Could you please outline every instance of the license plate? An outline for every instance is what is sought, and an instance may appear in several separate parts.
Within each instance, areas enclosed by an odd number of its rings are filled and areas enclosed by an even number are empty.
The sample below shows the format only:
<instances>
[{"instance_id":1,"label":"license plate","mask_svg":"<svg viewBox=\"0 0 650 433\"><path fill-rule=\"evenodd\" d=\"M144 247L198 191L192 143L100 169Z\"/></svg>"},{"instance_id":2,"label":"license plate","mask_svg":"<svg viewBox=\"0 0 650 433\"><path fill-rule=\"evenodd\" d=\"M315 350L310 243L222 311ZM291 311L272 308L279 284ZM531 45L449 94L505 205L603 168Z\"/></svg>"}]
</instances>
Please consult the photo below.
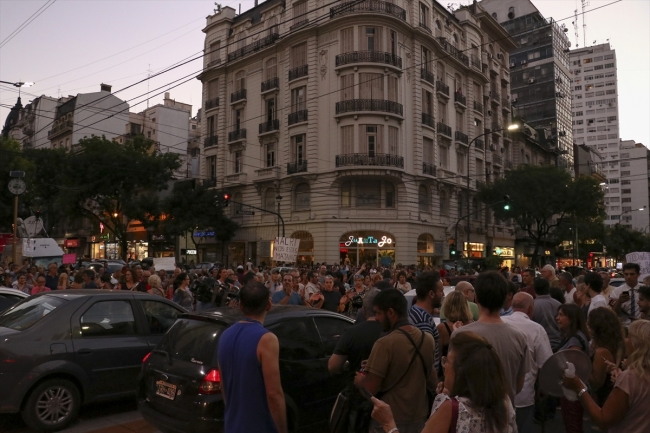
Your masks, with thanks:
<instances>
[{"instance_id":1,"label":"license plate","mask_svg":"<svg viewBox=\"0 0 650 433\"><path fill-rule=\"evenodd\" d=\"M176 386L160 380L156 382L156 395L157 395L170 400L174 400L175 399L177 387Z\"/></svg>"}]
</instances>

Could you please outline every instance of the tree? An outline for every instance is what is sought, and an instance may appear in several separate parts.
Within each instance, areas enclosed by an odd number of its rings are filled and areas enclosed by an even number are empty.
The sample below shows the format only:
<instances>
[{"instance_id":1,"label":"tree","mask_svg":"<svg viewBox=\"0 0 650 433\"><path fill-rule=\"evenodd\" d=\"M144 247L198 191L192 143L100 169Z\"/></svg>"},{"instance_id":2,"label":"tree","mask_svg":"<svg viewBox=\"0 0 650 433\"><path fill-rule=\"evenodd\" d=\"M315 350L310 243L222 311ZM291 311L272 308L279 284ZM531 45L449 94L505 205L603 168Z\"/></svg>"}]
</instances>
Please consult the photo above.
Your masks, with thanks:
<instances>
[{"instance_id":1,"label":"tree","mask_svg":"<svg viewBox=\"0 0 650 433\"><path fill-rule=\"evenodd\" d=\"M0 232L10 233L13 229L13 220L14 196L8 189L8 184L11 179L9 175L11 171L30 171L32 164L23 156L20 143L16 140L0 136ZM30 216L25 214L25 211L21 208L19 211L19 216ZM24 194L20 196L19 203L23 204ZM28 184L28 192L31 187Z\"/></svg>"},{"instance_id":2,"label":"tree","mask_svg":"<svg viewBox=\"0 0 650 433\"><path fill-rule=\"evenodd\" d=\"M170 153L161 154L156 152L152 141L140 136L131 141L121 144L108 140L104 137L96 137L81 140L69 156L66 180L68 187L62 194L63 205L69 216L83 215L98 223L103 223L108 230L113 233L120 244L123 259L126 259L128 244L126 235L129 223L136 220L140 221L146 226L151 226L157 221L160 213L159 193L168 187L168 182L172 179L174 171L180 167L178 155Z\"/></svg>"},{"instance_id":3,"label":"tree","mask_svg":"<svg viewBox=\"0 0 650 433\"><path fill-rule=\"evenodd\" d=\"M509 195L511 202L508 211L502 206L493 206L495 217L503 220L513 218L518 227L525 231L535 245L533 263L537 262L540 247L552 240L550 235L570 217L580 220L596 220L605 216L604 195L598 183L594 178L584 176L573 180L568 172L555 166L546 165L542 166L522 165L515 170L507 172L504 178L498 179L479 190L479 199L489 205L502 200L504 195Z\"/></svg>"},{"instance_id":4,"label":"tree","mask_svg":"<svg viewBox=\"0 0 650 433\"><path fill-rule=\"evenodd\" d=\"M650 251L650 237L644 233L618 224L606 229L605 241L604 244L607 250L608 254L622 261L627 253L639 251Z\"/></svg>"}]
</instances>

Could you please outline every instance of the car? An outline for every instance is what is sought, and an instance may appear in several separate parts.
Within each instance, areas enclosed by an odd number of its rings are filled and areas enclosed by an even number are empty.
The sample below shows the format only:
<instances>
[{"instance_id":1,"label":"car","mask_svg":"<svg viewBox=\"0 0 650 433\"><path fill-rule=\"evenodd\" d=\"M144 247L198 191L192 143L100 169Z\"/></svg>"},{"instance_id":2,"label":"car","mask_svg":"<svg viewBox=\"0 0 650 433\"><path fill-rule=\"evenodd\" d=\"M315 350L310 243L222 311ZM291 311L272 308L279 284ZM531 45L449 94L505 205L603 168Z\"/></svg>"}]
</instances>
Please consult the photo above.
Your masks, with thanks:
<instances>
[{"instance_id":1,"label":"car","mask_svg":"<svg viewBox=\"0 0 650 433\"><path fill-rule=\"evenodd\" d=\"M11 288L4 287L0 287L0 313L8 309L22 300L30 295L18 290Z\"/></svg>"},{"instance_id":2,"label":"car","mask_svg":"<svg viewBox=\"0 0 650 433\"><path fill-rule=\"evenodd\" d=\"M220 264L209 262L200 262L202 263L198 263L195 267L196 270L209 270L214 267L216 266L220 266Z\"/></svg>"},{"instance_id":3,"label":"car","mask_svg":"<svg viewBox=\"0 0 650 433\"><path fill-rule=\"evenodd\" d=\"M218 369L216 350L221 333L228 327L242 318L241 310L223 307L205 312L187 314L180 317L163 338L154 351L145 358L138 385L138 407L144 419L162 432L223 432L224 402L220 389L220 373ZM280 348L279 354L281 383L285 394L289 431L293 432L314 430L314 428L327 425L331 410L338 394L346 385L345 375L332 376L328 370L328 361L340 336L347 329L353 325L353 320L339 314L307 307L273 305L266 317L264 326L278 337Z\"/></svg>"},{"instance_id":4,"label":"car","mask_svg":"<svg viewBox=\"0 0 650 433\"><path fill-rule=\"evenodd\" d=\"M40 293L25 299L0 315L0 390L0 413L19 413L31 431L58 431L70 425L76 417L80 406L86 403L134 395L142 358L154 348L167 330L185 310L168 300L158 296L138 292L99 290L65 290Z\"/></svg>"},{"instance_id":5,"label":"car","mask_svg":"<svg viewBox=\"0 0 650 433\"><path fill-rule=\"evenodd\" d=\"M610 285L614 287L618 287L624 284L625 284L625 278L611 278L610 281Z\"/></svg>"},{"instance_id":6,"label":"car","mask_svg":"<svg viewBox=\"0 0 650 433\"><path fill-rule=\"evenodd\" d=\"M279 272L285 274L295 270L297 270L297 268L293 267L276 267L272 269L271 273L274 273Z\"/></svg>"}]
</instances>

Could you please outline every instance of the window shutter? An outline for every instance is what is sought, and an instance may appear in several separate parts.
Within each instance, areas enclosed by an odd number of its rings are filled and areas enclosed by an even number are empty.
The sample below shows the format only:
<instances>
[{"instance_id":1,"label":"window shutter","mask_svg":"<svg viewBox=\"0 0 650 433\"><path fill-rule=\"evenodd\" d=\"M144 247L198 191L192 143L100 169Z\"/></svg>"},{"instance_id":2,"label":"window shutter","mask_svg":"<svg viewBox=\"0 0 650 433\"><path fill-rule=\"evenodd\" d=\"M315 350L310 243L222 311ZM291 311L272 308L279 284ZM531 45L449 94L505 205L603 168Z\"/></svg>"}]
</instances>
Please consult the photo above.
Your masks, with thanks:
<instances>
[{"instance_id":1,"label":"window shutter","mask_svg":"<svg viewBox=\"0 0 650 433\"><path fill-rule=\"evenodd\" d=\"M372 92L371 98L376 99L383 100L384 96L383 75L381 74L367 74L370 75Z\"/></svg>"},{"instance_id":2,"label":"window shutter","mask_svg":"<svg viewBox=\"0 0 650 433\"><path fill-rule=\"evenodd\" d=\"M306 43L302 43L302 44L292 47L291 60L291 68L293 69L303 65L307 64L306 57Z\"/></svg>"},{"instance_id":3,"label":"window shutter","mask_svg":"<svg viewBox=\"0 0 650 433\"><path fill-rule=\"evenodd\" d=\"M377 129L377 137L375 149L376 153L384 153L384 129L383 125L376 125Z\"/></svg>"},{"instance_id":4,"label":"window shutter","mask_svg":"<svg viewBox=\"0 0 650 433\"><path fill-rule=\"evenodd\" d=\"M266 66L266 78L269 79L276 78L277 76L277 60L276 58L272 58L267 61Z\"/></svg>"},{"instance_id":5,"label":"window shutter","mask_svg":"<svg viewBox=\"0 0 650 433\"><path fill-rule=\"evenodd\" d=\"M354 153L354 125L346 126L341 128L342 154L350 154Z\"/></svg>"},{"instance_id":6,"label":"window shutter","mask_svg":"<svg viewBox=\"0 0 650 433\"><path fill-rule=\"evenodd\" d=\"M345 53L354 52L353 29L351 26L350 28L343 29L341 30L340 51L341 54Z\"/></svg>"},{"instance_id":7,"label":"window shutter","mask_svg":"<svg viewBox=\"0 0 650 433\"><path fill-rule=\"evenodd\" d=\"M390 126L388 128L388 153L392 155L399 155L398 136L398 128Z\"/></svg>"},{"instance_id":8,"label":"window shutter","mask_svg":"<svg viewBox=\"0 0 650 433\"><path fill-rule=\"evenodd\" d=\"M358 31L359 29L359 51L366 51L368 50L368 46L366 34L365 35L366 27L364 26L359 26Z\"/></svg>"},{"instance_id":9,"label":"window shutter","mask_svg":"<svg viewBox=\"0 0 650 433\"><path fill-rule=\"evenodd\" d=\"M367 138L366 133L366 127L369 125L361 124L363 125L359 125L359 153L360 153L364 154L368 152Z\"/></svg>"},{"instance_id":10,"label":"window shutter","mask_svg":"<svg viewBox=\"0 0 650 433\"><path fill-rule=\"evenodd\" d=\"M359 99L371 99L371 80L373 74L365 73L359 73Z\"/></svg>"},{"instance_id":11,"label":"window shutter","mask_svg":"<svg viewBox=\"0 0 650 433\"><path fill-rule=\"evenodd\" d=\"M342 101L350 100L354 99L354 74L349 74L341 76L341 87L340 92Z\"/></svg>"},{"instance_id":12,"label":"window shutter","mask_svg":"<svg viewBox=\"0 0 650 433\"><path fill-rule=\"evenodd\" d=\"M392 76L388 76L388 99L389 101L398 102L398 81L397 77Z\"/></svg>"}]
</instances>

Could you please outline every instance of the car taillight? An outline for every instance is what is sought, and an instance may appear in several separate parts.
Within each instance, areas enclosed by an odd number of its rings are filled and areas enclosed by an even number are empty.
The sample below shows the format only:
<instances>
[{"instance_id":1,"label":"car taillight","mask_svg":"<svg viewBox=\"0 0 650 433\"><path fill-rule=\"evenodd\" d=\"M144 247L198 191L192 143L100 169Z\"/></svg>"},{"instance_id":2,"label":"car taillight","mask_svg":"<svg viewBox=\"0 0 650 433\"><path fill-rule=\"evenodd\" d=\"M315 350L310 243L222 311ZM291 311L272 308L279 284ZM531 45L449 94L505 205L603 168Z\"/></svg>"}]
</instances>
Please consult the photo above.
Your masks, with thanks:
<instances>
[{"instance_id":1,"label":"car taillight","mask_svg":"<svg viewBox=\"0 0 650 433\"><path fill-rule=\"evenodd\" d=\"M213 369L205 376L199 387L199 394L215 394L221 392L221 376L219 370Z\"/></svg>"},{"instance_id":2,"label":"car taillight","mask_svg":"<svg viewBox=\"0 0 650 433\"><path fill-rule=\"evenodd\" d=\"M143 364L147 361L150 356L152 352L150 352L146 354L142 361Z\"/></svg>"}]
</instances>

